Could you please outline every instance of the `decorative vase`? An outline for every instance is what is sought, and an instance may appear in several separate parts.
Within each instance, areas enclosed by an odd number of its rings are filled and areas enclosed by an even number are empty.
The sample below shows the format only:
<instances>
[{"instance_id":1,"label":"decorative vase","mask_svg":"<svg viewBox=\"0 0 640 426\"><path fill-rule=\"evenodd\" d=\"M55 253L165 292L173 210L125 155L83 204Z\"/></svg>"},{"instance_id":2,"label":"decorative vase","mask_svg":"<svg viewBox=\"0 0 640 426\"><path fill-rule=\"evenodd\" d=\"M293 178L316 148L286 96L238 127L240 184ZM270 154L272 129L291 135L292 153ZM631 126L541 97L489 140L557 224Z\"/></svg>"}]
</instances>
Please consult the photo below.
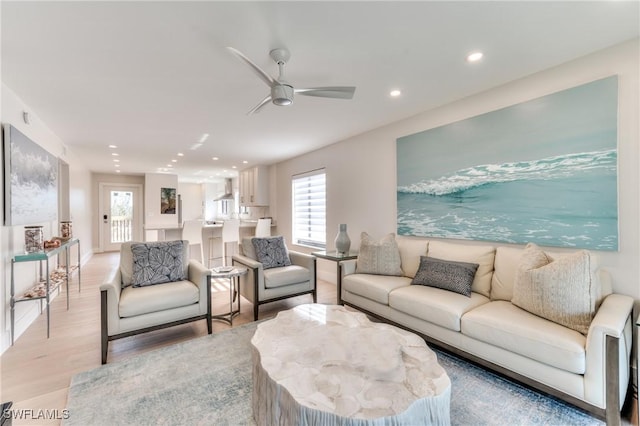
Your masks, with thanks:
<instances>
[{"instance_id":1,"label":"decorative vase","mask_svg":"<svg viewBox=\"0 0 640 426\"><path fill-rule=\"evenodd\" d=\"M339 231L335 239L335 247L338 254L347 254L349 251L351 242L349 237L347 233L347 224L339 224Z\"/></svg>"},{"instance_id":2,"label":"decorative vase","mask_svg":"<svg viewBox=\"0 0 640 426\"><path fill-rule=\"evenodd\" d=\"M43 226L25 226L25 251L28 253L32 253L37 252L43 250L43 245L44 241L43 234Z\"/></svg>"},{"instance_id":3,"label":"decorative vase","mask_svg":"<svg viewBox=\"0 0 640 426\"><path fill-rule=\"evenodd\" d=\"M69 239L73 237L72 226L72 222L70 221L61 221L60 224L60 233L62 238L65 239Z\"/></svg>"}]
</instances>

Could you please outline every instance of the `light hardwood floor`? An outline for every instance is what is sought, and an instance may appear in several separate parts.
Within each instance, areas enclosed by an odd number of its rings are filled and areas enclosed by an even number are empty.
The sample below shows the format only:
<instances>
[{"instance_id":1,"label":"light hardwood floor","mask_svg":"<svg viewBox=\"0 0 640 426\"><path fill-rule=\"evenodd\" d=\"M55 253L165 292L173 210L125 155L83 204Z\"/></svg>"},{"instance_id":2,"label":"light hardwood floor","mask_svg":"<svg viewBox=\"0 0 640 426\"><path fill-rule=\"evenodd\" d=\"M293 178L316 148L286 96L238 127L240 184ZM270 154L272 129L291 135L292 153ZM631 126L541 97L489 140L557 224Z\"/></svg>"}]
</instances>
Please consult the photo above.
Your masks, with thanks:
<instances>
[{"instance_id":1,"label":"light hardwood floor","mask_svg":"<svg viewBox=\"0 0 640 426\"><path fill-rule=\"evenodd\" d=\"M62 293L51 303L51 327L50 338L46 339L46 315L41 315L0 358L1 382L0 402L13 401L12 409L39 410L64 410L72 375L101 366L100 345L100 284L118 265L119 253L105 253L95 255L82 267L82 291L78 292L77 275L70 284L70 309L66 311L66 297ZM112 363L158 348L206 335L206 324L203 320L196 322L114 341L109 344L108 362ZM229 311L228 280L215 280L212 286L212 309L214 314ZM304 303L312 303L311 295L305 295L260 306L259 319L271 317L279 311ZM334 304L336 300L336 286L320 280L318 286L318 303ZM233 327L253 321L253 307L247 300L241 299L241 315L234 318ZM12 424L59 424L60 420L21 421L14 419ZM213 321L213 333L231 328L228 324L220 321Z\"/></svg>"}]
</instances>

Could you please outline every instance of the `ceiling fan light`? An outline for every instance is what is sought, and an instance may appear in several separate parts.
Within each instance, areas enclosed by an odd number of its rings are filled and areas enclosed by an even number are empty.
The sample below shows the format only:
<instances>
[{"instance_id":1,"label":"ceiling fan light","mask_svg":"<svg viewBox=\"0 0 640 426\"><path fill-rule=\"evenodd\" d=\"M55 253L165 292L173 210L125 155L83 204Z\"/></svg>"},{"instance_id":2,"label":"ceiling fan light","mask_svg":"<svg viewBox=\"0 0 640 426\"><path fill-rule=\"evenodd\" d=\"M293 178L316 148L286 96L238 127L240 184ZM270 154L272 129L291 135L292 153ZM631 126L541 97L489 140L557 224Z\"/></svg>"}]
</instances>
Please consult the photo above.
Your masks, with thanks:
<instances>
[{"instance_id":1,"label":"ceiling fan light","mask_svg":"<svg viewBox=\"0 0 640 426\"><path fill-rule=\"evenodd\" d=\"M271 96L273 104L280 106L286 106L292 104L293 100L293 92L294 94L293 87L287 85L279 85L272 87Z\"/></svg>"}]
</instances>

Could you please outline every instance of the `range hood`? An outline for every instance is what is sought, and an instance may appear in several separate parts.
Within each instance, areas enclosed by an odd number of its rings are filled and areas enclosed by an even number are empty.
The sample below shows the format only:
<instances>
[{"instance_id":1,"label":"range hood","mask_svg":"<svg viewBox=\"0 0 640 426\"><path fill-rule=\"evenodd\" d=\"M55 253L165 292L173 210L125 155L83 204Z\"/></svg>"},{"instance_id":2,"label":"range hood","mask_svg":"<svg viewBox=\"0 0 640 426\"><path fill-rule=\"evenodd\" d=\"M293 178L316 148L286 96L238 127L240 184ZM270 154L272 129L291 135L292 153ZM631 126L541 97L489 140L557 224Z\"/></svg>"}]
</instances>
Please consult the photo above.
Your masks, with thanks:
<instances>
[{"instance_id":1,"label":"range hood","mask_svg":"<svg viewBox=\"0 0 640 426\"><path fill-rule=\"evenodd\" d=\"M225 178L225 184L224 195L221 196L214 199L214 201L225 200L232 200L234 199L233 190L233 185L232 180L231 178L227 178L226 180Z\"/></svg>"}]
</instances>

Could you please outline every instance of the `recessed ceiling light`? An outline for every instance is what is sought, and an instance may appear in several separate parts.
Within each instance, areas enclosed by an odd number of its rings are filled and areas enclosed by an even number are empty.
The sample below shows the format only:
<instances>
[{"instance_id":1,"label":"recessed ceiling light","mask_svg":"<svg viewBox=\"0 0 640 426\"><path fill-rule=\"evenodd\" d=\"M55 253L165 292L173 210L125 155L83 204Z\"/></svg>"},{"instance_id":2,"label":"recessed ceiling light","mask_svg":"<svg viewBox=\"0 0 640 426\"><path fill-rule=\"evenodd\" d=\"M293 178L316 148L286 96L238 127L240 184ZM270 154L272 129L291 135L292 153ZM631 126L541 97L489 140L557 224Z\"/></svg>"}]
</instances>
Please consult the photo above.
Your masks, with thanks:
<instances>
[{"instance_id":1,"label":"recessed ceiling light","mask_svg":"<svg viewBox=\"0 0 640 426\"><path fill-rule=\"evenodd\" d=\"M167 164L167 168L168 167L170 168L174 166L171 164Z\"/></svg>"},{"instance_id":2,"label":"recessed ceiling light","mask_svg":"<svg viewBox=\"0 0 640 426\"><path fill-rule=\"evenodd\" d=\"M113 159L113 162L118 162L121 160L117 159Z\"/></svg>"},{"instance_id":3,"label":"recessed ceiling light","mask_svg":"<svg viewBox=\"0 0 640 426\"><path fill-rule=\"evenodd\" d=\"M112 149L116 149L118 147L115 145L109 145L108 148Z\"/></svg>"},{"instance_id":4,"label":"recessed ceiling light","mask_svg":"<svg viewBox=\"0 0 640 426\"><path fill-rule=\"evenodd\" d=\"M116 173L120 173L120 170L116 170L115 169Z\"/></svg>"},{"instance_id":5,"label":"recessed ceiling light","mask_svg":"<svg viewBox=\"0 0 640 426\"><path fill-rule=\"evenodd\" d=\"M115 156L119 156L119 154L115 152L114 152L110 155Z\"/></svg>"},{"instance_id":6,"label":"recessed ceiling light","mask_svg":"<svg viewBox=\"0 0 640 426\"><path fill-rule=\"evenodd\" d=\"M392 97L398 97L402 94L400 90L396 89L395 89L391 91L389 95Z\"/></svg>"},{"instance_id":7,"label":"recessed ceiling light","mask_svg":"<svg viewBox=\"0 0 640 426\"><path fill-rule=\"evenodd\" d=\"M213 157L211 158L215 161L219 160L219 158L217 157Z\"/></svg>"},{"instance_id":8,"label":"recessed ceiling light","mask_svg":"<svg viewBox=\"0 0 640 426\"><path fill-rule=\"evenodd\" d=\"M477 52L473 52L468 55L466 59L469 62L476 62L482 59L483 57L483 53L478 51Z\"/></svg>"},{"instance_id":9,"label":"recessed ceiling light","mask_svg":"<svg viewBox=\"0 0 640 426\"><path fill-rule=\"evenodd\" d=\"M113 165L116 167L120 167L120 165L118 164Z\"/></svg>"},{"instance_id":10,"label":"recessed ceiling light","mask_svg":"<svg viewBox=\"0 0 640 426\"><path fill-rule=\"evenodd\" d=\"M247 160L243 160L242 164L243 163L244 164L248 164L248 161Z\"/></svg>"},{"instance_id":11,"label":"recessed ceiling light","mask_svg":"<svg viewBox=\"0 0 640 426\"><path fill-rule=\"evenodd\" d=\"M180 152L176 154L179 156L184 156L184 154Z\"/></svg>"},{"instance_id":12,"label":"recessed ceiling light","mask_svg":"<svg viewBox=\"0 0 640 426\"><path fill-rule=\"evenodd\" d=\"M175 159L170 160L175 163L176 162L178 161Z\"/></svg>"}]
</instances>

